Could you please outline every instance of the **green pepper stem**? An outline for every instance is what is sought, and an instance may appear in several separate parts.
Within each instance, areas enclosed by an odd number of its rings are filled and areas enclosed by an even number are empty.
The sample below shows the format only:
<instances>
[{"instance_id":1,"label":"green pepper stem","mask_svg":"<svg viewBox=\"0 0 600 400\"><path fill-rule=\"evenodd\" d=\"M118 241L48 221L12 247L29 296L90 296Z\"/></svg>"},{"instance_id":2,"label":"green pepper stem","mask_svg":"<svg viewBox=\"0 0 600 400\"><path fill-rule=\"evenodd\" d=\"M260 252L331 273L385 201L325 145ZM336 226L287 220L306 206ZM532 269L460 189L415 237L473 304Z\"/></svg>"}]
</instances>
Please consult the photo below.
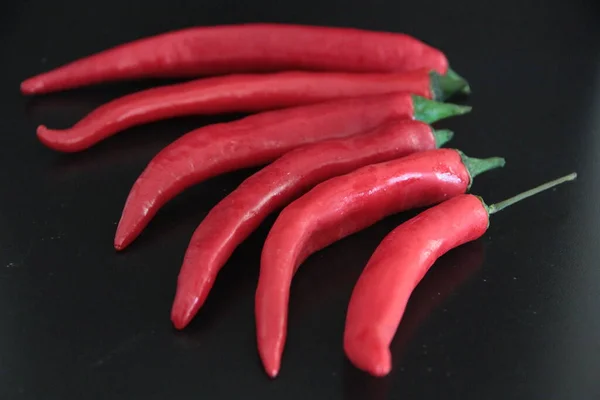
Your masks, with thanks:
<instances>
[{"instance_id":1,"label":"green pepper stem","mask_svg":"<svg viewBox=\"0 0 600 400\"><path fill-rule=\"evenodd\" d=\"M500 157L492 157L484 159L474 158L466 156L461 150L455 150L460 154L462 161L466 168L470 177L469 189L474 178L482 173L486 172L493 169L500 168L504 167L506 162L504 158Z\"/></svg>"},{"instance_id":2,"label":"green pepper stem","mask_svg":"<svg viewBox=\"0 0 600 400\"><path fill-rule=\"evenodd\" d=\"M448 70L445 76L450 78L454 80L461 80L465 82L465 87L464 85L459 92L467 95L471 94L471 90L470 86L467 81L458 74L452 69L448 67Z\"/></svg>"},{"instance_id":3,"label":"green pepper stem","mask_svg":"<svg viewBox=\"0 0 600 400\"><path fill-rule=\"evenodd\" d=\"M423 122L430 124L445 118L466 114L471 111L472 107L468 106L463 106L450 103L446 103L430 100L420 96L414 95L412 96L413 102L414 114L414 118Z\"/></svg>"},{"instance_id":4,"label":"green pepper stem","mask_svg":"<svg viewBox=\"0 0 600 400\"><path fill-rule=\"evenodd\" d=\"M435 139L436 147L439 148L450 141L453 137L454 136L454 132L450 130L446 129L443 129L439 130L434 130L433 133Z\"/></svg>"},{"instance_id":5,"label":"green pepper stem","mask_svg":"<svg viewBox=\"0 0 600 400\"><path fill-rule=\"evenodd\" d=\"M554 187L568 181L574 181L577 177L577 173L572 173L562 177L546 183L512 197L500 202L491 205L486 207L488 214L490 215L500 211L520 201L530 197Z\"/></svg>"},{"instance_id":6,"label":"green pepper stem","mask_svg":"<svg viewBox=\"0 0 600 400\"><path fill-rule=\"evenodd\" d=\"M468 82L457 74L451 74L441 75L434 71L430 72L430 73L431 90L434 95L434 100L445 100L458 93L464 93L464 90L469 87Z\"/></svg>"}]
</instances>

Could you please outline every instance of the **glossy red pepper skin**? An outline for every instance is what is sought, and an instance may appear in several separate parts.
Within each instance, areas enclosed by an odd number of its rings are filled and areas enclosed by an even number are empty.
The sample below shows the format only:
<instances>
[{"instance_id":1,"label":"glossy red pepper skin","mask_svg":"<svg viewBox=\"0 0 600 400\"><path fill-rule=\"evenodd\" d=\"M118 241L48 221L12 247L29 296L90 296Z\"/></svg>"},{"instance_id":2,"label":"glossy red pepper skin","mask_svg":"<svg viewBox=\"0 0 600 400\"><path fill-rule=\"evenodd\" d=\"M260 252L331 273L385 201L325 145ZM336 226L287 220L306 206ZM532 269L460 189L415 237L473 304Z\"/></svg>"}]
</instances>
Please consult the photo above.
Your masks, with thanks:
<instances>
[{"instance_id":1,"label":"glossy red pepper skin","mask_svg":"<svg viewBox=\"0 0 600 400\"><path fill-rule=\"evenodd\" d=\"M63 66L26 80L20 85L23 94L39 94L113 81L158 77L188 77L245 72L267 72L287 70L310 70L356 72L404 72L423 68L445 74L448 69L448 60L442 52L406 34L369 31L350 28L310 26L306 25L250 23L246 24L187 28L129 42L75 61Z\"/></svg>"},{"instance_id":2,"label":"glossy red pepper skin","mask_svg":"<svg viewBox=\"0 0 600 400\"><path fill-rule=\"evenodd\" d=\"M367 227L389 215L408 209L430 205L461 194L468 189L470 182L469 172L463 163L459 151L448 149L440 149L410 155L400 159L363 167L349 174L333 178L320 184L285 208L281 213L269 233L262 251L260 275L255 301L256 324L259 353L267 374L272 377L278 374L286 336L289 295L292 277L302 262L311 254L342 238Z\"/></svg>"},{"instance_id":3,"label":"glossy red pepper skin","mask_svg":"<svg viewBox=\"0 0 600 400\"><path fill-rule=\"evenodd\" d=\"M400 92L407 92L431 99L435 98L434 89L430 73L424 69L414 72L390 74L315 73L307 72L286 72L271 74L243 75L234 75L201 79L185 83L154 88L125 96L101 106L86 116L71 128L60 130L49 129L42 125L38 127L37 134L40 141L48 147L58 151L69 152L81 151L121 131L137 125L174 117L190 115L202 115L232 112L254 112L315 103L334 99Z\"/></svg>"},{"instance_id":4,"label":"glossy red pepper skin","mask_svg":"<svg viewBox=\"0 0 600 400\"><path fill-rule=\"evenodd\" d=\"M361 275L352 293L348 308L344 334L344 349L347 356L356 367L375 376L384 376L390 372L392 365L389 347L398 327L411 293L437 259L450 250L465 243L481 237L488 228L489 218L487 210L480 199L473 195L461 195L450 199L427 210L399 226L384 239L373 254Z\"/></svg>"},{"instance_id":5,"label":"glossy red pepper skin","mask_svg":"<svg viewBox=\"0 0 600 400\"><path fill-rule=\"evenodd\" d=\"M284 206L318 183L335 176L347 173L363 166L401 157L416 152L436 149L436 139L429 125L416 121L405 120L392 122L367 133L346 138L321 142L299 148L286 154L246 180L212 209L196 230L187 249L178 279L177 291L172 310L171 318L176 328L181 329L187 325L203 304L220 270L238 245L256 229L270 213Z\"/></svg>"},{"instance_id":6,"label":"glossy red pepper skin","mask_svg":"<svg viewBox=\"0 0 600 400\"><path fill-rule=\"evenodd\" d=\"M267 164L289 151L303 145L328 139L341 138L368 131L394 119L413 116L413 105L412 96L407 94L394 94L342 100L256 114L231 123L215 124L188 133L165 148L152 160L135 183L127 199L115 237L115 249L122 249L134 240L162 206L188 187L220 174L243 168Z\"/></svg>"}]
</instances>

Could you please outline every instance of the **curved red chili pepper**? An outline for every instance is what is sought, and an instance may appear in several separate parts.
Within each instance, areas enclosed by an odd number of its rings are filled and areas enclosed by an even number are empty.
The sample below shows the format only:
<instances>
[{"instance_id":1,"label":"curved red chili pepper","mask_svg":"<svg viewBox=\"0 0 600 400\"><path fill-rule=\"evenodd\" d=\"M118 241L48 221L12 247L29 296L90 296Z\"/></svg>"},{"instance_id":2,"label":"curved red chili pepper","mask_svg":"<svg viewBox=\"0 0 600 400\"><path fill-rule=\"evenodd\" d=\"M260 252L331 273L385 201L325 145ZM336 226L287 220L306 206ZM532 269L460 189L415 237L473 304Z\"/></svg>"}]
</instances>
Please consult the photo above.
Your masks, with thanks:
<instances>
[{"instance_id":1,"label":"curved red chili pepper","mask_svg":"<svg viewBox=\"0 0 600 400\"><path fill-rule=\"evenodd\" d=\"M505 165L502 157L480 160L468 158L457 150L441 149L413 154L403 158L361 168L351 173L334 178L320 184L285 208L281 213L270 231L263 248L260 273L255 306L258 348L265 370L272 377L276 376L279 370L287 329L287 310L292 277L299 266L309 255L340 239L369 226L391 214L412 208L433 204L465 192L470 185L472 177L482 172Z\"/></svg>"},{"instance_id":2,"label":"curved red chili pepper","mask_svg":"<svg viewBox=\"0 0 600 400\"><path fill-rule=\"evenodd\" d=\"M436 72L419 71L391 74L371 74L292 72L251 75L233 75L196 80L191 82L154 88L128 95L105 104L94 110L71 128L60 130L49 129L42 125L38 127L37 134L41 142L55 150L67 152L81 151L121 131L134 126L178 116L212 114L232 112L254 112L315 103L333 99L401 92L406 92L437 100L444 99L466 87L466 81L448 76L440 76Z\"/></svg>"},{"instance_id":3,"label":"curved red chili pepper","mask_svg":"<svg viewBox=\"0 0 600 400\"><path fill-rule=\"evenodd\" d=\"M442 52L406 34L361 30L351 28L249 23L245 24L189 28L165 33L129 42L75 61L53 70L26 80L20 85L23 94L38 94L112 81L158 77L187 77L245 72L268 72L286 70L311 70L357 72L401 72L422 69L434 70L444 75L448 70L448 60Z\"/></svg>"},{"instance_id":4,"label":"curved red chili pepper","mask_svg":"<svg viewBox=\"0 0 600 400\"><path fill-rule=\"evenodd\" d=\"M362 166L397 158L416 152L430 150L447 142L453 135L448 131L433 132L430 126L418 121L402 120L384 125L368 133L347 138L320 142L299 148L286 154L246 180L212 209L195 231L187 250L178 280L176 295L172 310L171 318L177 329L184 329L203 304L220 270L238 245L254 231L270 213L284 206L318 183L335 176L347 173Z\"/></svg>"},{"instance_id":5,"label":"curved red chili pepper","mask_svg":"<svg viewBox=\"0 0 600 400\"><path fill-rule=\"evenodd\" d=\"M135 183L128 197L116 232L115 248L122 249L135 239L159 209L163 205L188 187L220 174L243 168L265 164L299 146L328 139L347 137L370 130L384 123L399 118L414 117L429 122L453 115L463 114L471 108L450 104L438 103L408 94L393 94L341 100L256 114L231 123L216 124L198 129L183 136L161 151L150 163Z\"/></svg>"},{"instance_id":6,"label":"curved red chili pepper","mask_svg":"<svg viewBox=\"0 0 600 400\"><path fill-rule=\"evenodd\" d=\"M398 227L386 236L373 254L359 278L351 296L347 313L344 335L344 347L346 355L357 368L364 370L375 376L385 376L391 371L391 357L389 346L396 332L410 296L415 288L437 259L448 251L467 242L477 239L485 233L489 225L489 215L501 210L521 200L562 183L576 178L576 174L571 174L532 189L495 205L487 206L480 197L468 194L457 196L426 210Z\"/></svg>"},{"instance_id":7,"label":"curved red chili pepper","mask_svg":"<svg viewBox=\"0 0 600 400\"><path fill-rule=\"evenodd\" d=\"M487 230L488 216L484 206L475 195L459 195L427 210L397 228L384 239L371 258L356 284L349 304L344 335L344 348L348 357L355 366L377 376L387 375L391 368L391 356L389 348L411 293L437 258L453 248L478 238Z\"/></svg>"}]
</instances>

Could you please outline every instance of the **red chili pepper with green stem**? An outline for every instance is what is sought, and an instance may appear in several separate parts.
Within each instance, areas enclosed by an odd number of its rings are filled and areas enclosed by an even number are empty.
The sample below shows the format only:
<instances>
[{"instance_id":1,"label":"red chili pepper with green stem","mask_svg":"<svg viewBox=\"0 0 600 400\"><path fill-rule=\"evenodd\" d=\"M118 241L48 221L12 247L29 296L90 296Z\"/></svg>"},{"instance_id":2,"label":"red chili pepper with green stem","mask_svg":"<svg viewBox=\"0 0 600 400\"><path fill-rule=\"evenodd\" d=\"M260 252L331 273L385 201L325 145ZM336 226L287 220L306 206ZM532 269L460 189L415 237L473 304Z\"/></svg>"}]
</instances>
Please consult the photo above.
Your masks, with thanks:
<instances>
[{"instance_id":1,"label":"red chili pepper with green stem","mask_svg":"<svg viewBox=\"0 0 600 400\"><path fill-rule=\"evenodd\" d=\"M468 157L454 149L437 149L413 154L403 158L363 167L351 173L333 178L320 184L285 208L280 214L269 233L262 251L261 266L255 305L257 336L259 352L267 374L272 377L278 374L286 336L289 295L292 278L301 263L310 255L336 241L369 226L391 214L413 208L434 204L466 192L472 183L472 179L479 174L504 165L504 159L496 157L482 160Z\"/></svg>"},{"instance_id":2,"label":"red chili pepper with green stem","mask_svg":"<svg viewBox=\"0 0 600 400\"><path fill-rule=\"evenodd\" d=\"M190 186L224 173L240 169L267 164L289 151L300 146L329 139L347 137L368 131L382 124L398 119L413 118L430 123L446 117L463 114L470 111L470 107L435 102L411 94L401 93L340 100L256 114L233 122L207 126L186 134L162 150L150 163L135 183L127 199L115 237L115 249L122 249L134 240L163 205Z\"/></svg>"},{"instance_id":3,"label":"red chili pepper with green stem","mask_svg":"<svg viewBox=\"0 0 600 400\"><path fill-rule=\"evenodd\" d=\"M389 347L398 327L411 293L437 259L451 249L479 238L486 232L489 226L489 216L521 200L553 187L564 182L574 180L577 174L573 173L567 176L545 184L497 204L487 206L480 197L469 194L457 196L426 210L393 230L379 245L359 278L351 296L347 313L344 335L344 348L347 356L355 366L375 376L385 376L391 371L391 356Z\"/></svg>"},{"instance_id":4,"label":"red chili pepper with green stem","mask_svg":"<svg viewBox=\"0 0 600 400\"><path fill-rule=\"evenodd\" d=\"M452 132L445 130L435 131L428 125L419 121L402 120L383 125L370 132L341 139L320 142L301 147L286 154L247 179L212 209L195 231L188 247L178 279L177 291L170 318L178 329L184 328L202 306L219 272L238 245L258 227L270 213L284 206L318 183L335 176L344 174L363 166L398 158L415 152L431 150L444 144L452 137Z\"/></svg>"},{"instance_id":5,"label":"red chili pepper with green stem","mask_svg":"<svg viewBox=\"0 0 600 400\"><path fill-rule=\"evenodd\" d=\"M242 24L186 28L132 41L75 61L22 82L21 91L25 94L39 94L113 81L161 77L193 77L248 72L269 72L289 70L301 70L347 72L403 72L421 69L434 70L441 74L448 73L448 60L442 52L406 34L370 31L350 28L266 23L248 23Z\"/></svg>"},{"instance_id":6,"label":"red chili pepper with green stem","mask_svg":"<svg viewBox=\"0 0 600 400\"><path fill-rule=\"evenodd\" d=\"M42 125L37 128L38 139L48 147L58 151L69 152L81 151L121 131L134 126L165 119L189 115L202 115L235 112L256 112L310 104L337 99L400 92L409 92L429 99L443 100L468 86L462 78L448 75L442 76L434 72L420 70L406 73L373 74L314 72L284 72L271 74L241 75L232 75L202 79L184 83L148 89L119 98L101 106L90 113L69 129L53 130Z\"/></svg>"}]
</instances>

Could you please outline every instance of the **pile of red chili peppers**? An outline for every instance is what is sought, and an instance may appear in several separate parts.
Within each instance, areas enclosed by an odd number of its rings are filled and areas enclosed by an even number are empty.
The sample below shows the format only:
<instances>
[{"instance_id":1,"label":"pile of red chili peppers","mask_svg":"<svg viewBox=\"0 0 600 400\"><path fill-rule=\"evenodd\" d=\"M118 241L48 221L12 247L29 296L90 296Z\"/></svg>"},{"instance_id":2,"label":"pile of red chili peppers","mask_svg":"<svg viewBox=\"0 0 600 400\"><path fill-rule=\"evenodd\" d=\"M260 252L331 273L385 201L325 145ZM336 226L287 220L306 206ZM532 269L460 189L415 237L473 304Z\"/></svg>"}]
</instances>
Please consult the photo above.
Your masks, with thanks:
<instances>
[{"instance_id":1,"label":"pile of red chili peppers","mask_svg":"<svg viewBox=\"0 0 600 400\"><path fill-rule=\"evenodd\" d=\"M445 53L409 35L356 29L282 24L244 24L190 28L133 41L89 56L24 81L21 85L22 94L33 95L116 81L163 77L198 78L187 82L140 91L112 101L91 112L71 128L57 131L40 125L36 132L42 144L61 152L78 152L131 127L178 116L240 112L250 114L236 121L205 126L185 134L154 157L133 186L127 198L113 244L120 251L136 239L160 208L189 187L226 172L254 166L264 166L214 207L196 229L189 244L178 279L171 317L176 329L183 329L202 307L219 272L235 250L271 213L280 212L264 244L255 301L256 330L259 353L268 376L275 377L279 371L286 338L289 295L292 278L303 261L311 254L394 213L421 207L430 207L391 232L374 252L358 281L350 299L343 339L345 354L355 366L377 377L390 373L392 362L389 348L410 295L437 258L457 246L481 237L489 226L489 215L519 200L576 177L573 173L490 207L478 197L467 194L476 176L504 165L504 159L497 157L482 159L472 158L457 150L440 148L454 136L449 130L435 130L428 124L470 112L471 107L442 102L455 95L471 93L466 81L450 69Z\"/></svg>"}]
</instances>

